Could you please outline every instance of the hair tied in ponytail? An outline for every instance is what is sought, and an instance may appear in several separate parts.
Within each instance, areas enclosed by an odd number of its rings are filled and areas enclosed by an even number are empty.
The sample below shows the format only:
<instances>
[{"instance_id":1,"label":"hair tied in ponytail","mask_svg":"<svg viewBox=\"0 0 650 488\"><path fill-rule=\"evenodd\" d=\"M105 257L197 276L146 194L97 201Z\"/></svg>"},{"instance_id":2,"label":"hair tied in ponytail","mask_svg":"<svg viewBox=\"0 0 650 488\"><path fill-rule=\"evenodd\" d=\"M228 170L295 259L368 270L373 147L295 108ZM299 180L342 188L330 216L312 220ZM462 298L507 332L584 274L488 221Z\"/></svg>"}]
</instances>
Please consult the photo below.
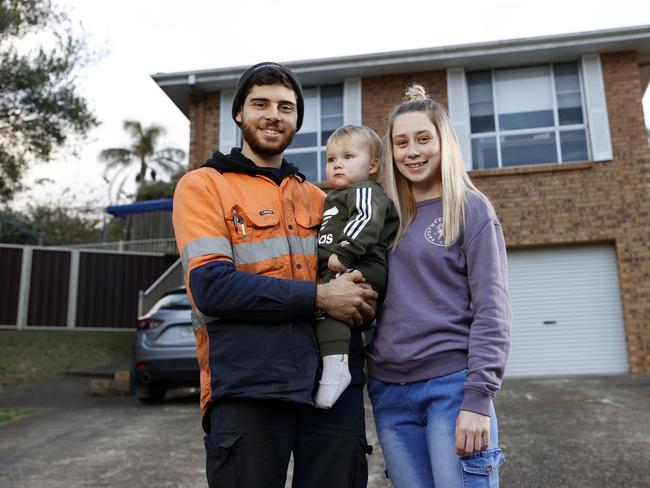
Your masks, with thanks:
<instances>
[{"instance_id":1,"label":"hair tied in ponytail","mask_svg":"<svg viewBox=\"0 0 650 488\"><path fill-rule=\"evenodd\" d=\"M414 84L407 88L405 95L405 101L409 102L413 101L430 100L430 96L426 92L423 86L419 84Z\"/></svg>"}]
</instances>

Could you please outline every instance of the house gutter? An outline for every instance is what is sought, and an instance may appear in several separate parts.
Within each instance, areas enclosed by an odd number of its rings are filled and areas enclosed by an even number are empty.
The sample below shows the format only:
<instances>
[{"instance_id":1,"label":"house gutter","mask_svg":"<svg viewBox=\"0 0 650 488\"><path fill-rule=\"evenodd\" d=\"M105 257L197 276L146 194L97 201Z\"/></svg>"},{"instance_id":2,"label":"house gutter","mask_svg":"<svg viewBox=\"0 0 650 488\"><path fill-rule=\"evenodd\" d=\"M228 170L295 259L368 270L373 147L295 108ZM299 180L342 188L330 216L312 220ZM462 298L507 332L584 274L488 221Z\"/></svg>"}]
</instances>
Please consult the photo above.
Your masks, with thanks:
<instances>
[{"instance_id":1,"label":"house gutter","mask_svg":"<svg viewBox=\"0 0 650 488\"><path fill-rule=\"evenodd\" d=\"M650 80L650 25L643 26L486 42L409 50L286 62L296 73L304 85L342 82L345 78L360 76L378 76L388 74L413 73L462 66L468 69L482 69L573 60L584 54L632 51L637 51L644 93ZM152 78L187 117L191 94L199 92L208 93L234 88L239 77L248 65L214 69L153 74Z\"/></svg>"}]
</instances>

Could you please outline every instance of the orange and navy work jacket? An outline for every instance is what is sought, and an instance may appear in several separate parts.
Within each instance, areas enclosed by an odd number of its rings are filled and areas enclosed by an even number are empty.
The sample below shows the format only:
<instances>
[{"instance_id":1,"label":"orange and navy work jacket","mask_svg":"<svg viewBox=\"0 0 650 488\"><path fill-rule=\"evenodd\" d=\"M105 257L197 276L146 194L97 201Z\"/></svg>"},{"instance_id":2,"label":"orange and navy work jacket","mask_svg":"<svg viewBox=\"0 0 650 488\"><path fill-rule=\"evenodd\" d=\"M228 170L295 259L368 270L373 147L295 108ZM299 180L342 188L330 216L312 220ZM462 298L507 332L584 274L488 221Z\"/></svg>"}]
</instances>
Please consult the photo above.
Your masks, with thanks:
<instances>
[{"instance_id":1,"label":"orange and navy work jacket","mask_svg":"<svg viewBox=\"0 0 650 488\"><path fill-rule=\"evenodd\" d=\"M322 216L324 193L296 173L285 177L279 184L265 175L220 171L212 167L204 167L187 173L179 182L174 197L173 221L177 243L186 275L186 288L192 305L198 361L201 373L201 407L204 417L212 400L224 397L279 399L311 404L318 363L318 354L313 327L313 314L317 273L317 235Z\"/></svg>"}]
</instances>

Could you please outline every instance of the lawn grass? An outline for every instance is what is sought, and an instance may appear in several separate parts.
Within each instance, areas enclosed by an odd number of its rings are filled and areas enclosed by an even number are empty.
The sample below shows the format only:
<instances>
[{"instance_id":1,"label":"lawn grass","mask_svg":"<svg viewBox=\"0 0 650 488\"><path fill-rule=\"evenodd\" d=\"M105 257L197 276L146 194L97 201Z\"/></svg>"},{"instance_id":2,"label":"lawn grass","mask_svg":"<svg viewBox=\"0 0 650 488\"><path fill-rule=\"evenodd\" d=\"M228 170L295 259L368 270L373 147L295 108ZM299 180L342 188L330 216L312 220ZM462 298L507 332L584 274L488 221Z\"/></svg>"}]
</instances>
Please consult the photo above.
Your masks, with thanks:
<instances>
[{"instance_id":1,"label":"lawn grass","mask_svg":"<svg viewBox=\"0 0 650 488\"><path fill-rule=\"evenodd\" d=\"M35 412L38 409L34 408L21 408L19 409L0 409L0 423L5 422L24 415L28 415Z\"/></svg>"},{"instance_id":2,"label":"lawn grass","mask_svg":"<svg viewBox=\"0 0 650 488\"><path fill-rule=\"evenodd\" d=\"M40 381L65 372L82 370L115 361L128 360L131 356L134 331L91 331L69 330L61 331L37 330L0 330L0 390Z\"/></svg>"}]
</instances>

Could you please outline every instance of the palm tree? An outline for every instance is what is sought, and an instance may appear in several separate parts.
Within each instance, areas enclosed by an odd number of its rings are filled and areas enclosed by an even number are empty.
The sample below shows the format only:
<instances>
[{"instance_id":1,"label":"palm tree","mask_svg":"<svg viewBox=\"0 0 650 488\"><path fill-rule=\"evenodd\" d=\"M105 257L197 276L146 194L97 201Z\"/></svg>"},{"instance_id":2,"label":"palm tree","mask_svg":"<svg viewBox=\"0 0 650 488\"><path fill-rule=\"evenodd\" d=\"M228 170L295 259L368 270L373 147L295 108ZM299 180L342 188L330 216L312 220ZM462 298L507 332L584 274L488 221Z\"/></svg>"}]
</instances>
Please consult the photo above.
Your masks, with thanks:
<instances>
[{"instance_id":1,"label":"palm tree","mask_svg":"<svg viewBox=\"0 0 650 488\"><path fill-rule=\"evenodd\" d=\"M157 174L157 170L164 173L171 174L183 167L182 162L185 157L185 153L182 149L170 148L157 149L160 138L165 134L164 128L155 124L145 127L138 121L124 120L123 129L131 136L131 145L127 148L111 148L102 150L99 155L99 159L107 164L104 174L105 181L109 182L109 194L111 193L114 185L120 176L123 176L117 188L117 199L122 192L124 185L129 176L128 169L134 169L134 166L139 165L135 180L138 187L144 185L147 174L155 181ZM112 177L107 176L116 170Z\"/></svg>"}]
</instances>

